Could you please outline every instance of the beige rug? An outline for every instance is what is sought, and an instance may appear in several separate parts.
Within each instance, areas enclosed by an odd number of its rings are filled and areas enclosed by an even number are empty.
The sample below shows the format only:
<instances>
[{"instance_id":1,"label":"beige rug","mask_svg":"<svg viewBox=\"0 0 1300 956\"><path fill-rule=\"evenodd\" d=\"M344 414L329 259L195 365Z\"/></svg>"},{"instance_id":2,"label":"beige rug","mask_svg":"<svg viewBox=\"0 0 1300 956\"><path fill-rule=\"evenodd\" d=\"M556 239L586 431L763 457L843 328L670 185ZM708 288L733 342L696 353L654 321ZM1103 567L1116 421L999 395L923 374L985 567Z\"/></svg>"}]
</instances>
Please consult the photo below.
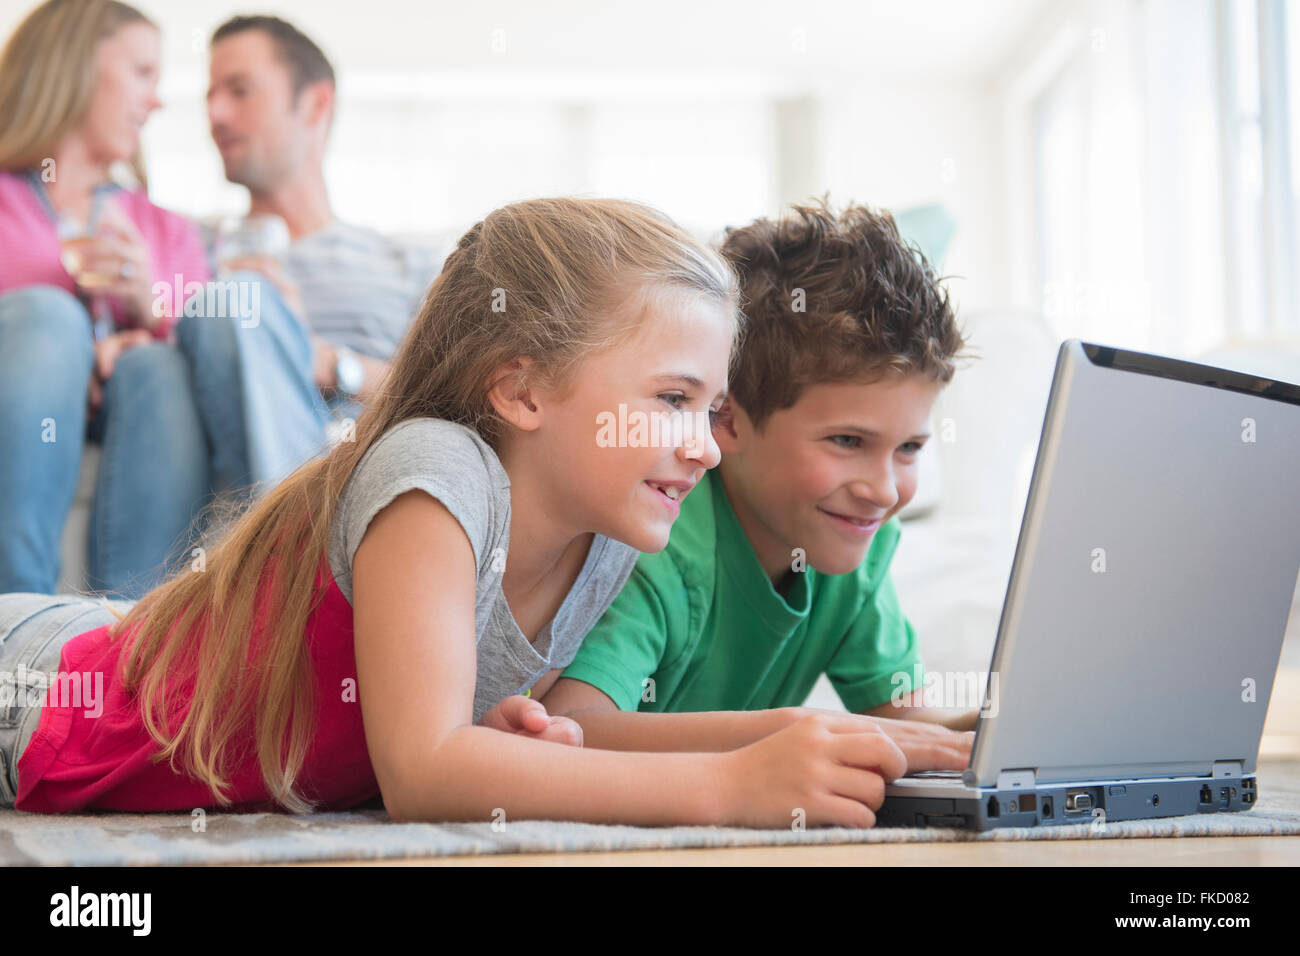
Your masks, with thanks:
<instances>
[{"instance_id":1,"label":"beige rug","mask_svg":"<svg viewBox=\"0 0 1300 956\"><path fill-rule=\"evenodd\" d=\"M393 859L459 855L865 843L940 842L1300 835L1300 760L1261 762L1258 774L1260 800L1252 810L1240 813L1199 815L1142 821L999 830L984 834L950 829L883 828L868 830L829 828L800 831L704 827L649 828L536 821L434 825L390 822L381 808L297 817L285 814L206 814L199 825L188 813L133 814L98 812L60 817L0 810L0 863L7 865L137 865Z\"/></svg>"}]
</instances>

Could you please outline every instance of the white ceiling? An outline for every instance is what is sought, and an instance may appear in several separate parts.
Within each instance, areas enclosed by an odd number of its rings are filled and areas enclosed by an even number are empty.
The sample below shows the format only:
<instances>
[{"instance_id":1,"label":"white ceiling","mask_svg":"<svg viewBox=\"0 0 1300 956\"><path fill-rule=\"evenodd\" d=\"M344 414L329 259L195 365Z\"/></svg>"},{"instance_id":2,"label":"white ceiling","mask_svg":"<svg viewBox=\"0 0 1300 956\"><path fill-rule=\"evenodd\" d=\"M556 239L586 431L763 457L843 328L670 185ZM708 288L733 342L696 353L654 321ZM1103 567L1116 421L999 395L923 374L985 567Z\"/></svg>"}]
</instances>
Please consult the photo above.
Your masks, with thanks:
<instances>
[{"instance_id":1,"label":"white ceiling","mask_svg":"<svg viewBox=\"0 0 1300 956\"><path fill-rule=\"evenodd\" d=\"M216 25L233 13L262 12L285 16L318 41L341 71L419 72L423 73L542 70L712 71L889 74L940 80L985 78L1001 65L1018 39L1051 0L678 0L599 2L588 0L470 0L422 2L412 0L284 0L261 3L142 1L137 4L163 26L167 70L206 66L202 42ZM0 29L6 34L34 4L29 0L0 0Z\"/></svg>"}]
</instances>

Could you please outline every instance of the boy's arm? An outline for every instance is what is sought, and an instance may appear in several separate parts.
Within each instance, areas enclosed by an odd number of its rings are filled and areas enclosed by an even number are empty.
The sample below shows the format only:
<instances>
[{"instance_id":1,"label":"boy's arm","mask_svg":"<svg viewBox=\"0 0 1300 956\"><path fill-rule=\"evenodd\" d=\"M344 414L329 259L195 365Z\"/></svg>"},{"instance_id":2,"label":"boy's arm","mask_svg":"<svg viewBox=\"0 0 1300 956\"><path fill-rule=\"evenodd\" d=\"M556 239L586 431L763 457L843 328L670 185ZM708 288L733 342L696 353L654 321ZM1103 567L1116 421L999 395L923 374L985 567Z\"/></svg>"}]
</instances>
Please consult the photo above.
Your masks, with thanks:
<instances>
[{"instance_id":1,"label":"boy's arm","mask_svg":"<svg viewBox=\"0 0 1300 956\"><path fill-rule=\"evenodd\" d=\"M799 707L754 711L727 711L675 714L622 711L608 695L591 684L572 678L562 678L540 699L550 715L568 717L582 726L584 746L590 748L652 752L718 752L739 749L791 725L810 712Z\"/></svg>"},{"instance_id":2,"label":"boy's arm","mask_svg":"<svg viewBox=\"0 0 1300 956\"><path fill-rule=\"evenodd\" d=\"M936 724L958 731L975 731L978 720L979 710L963 710L956 708L936 708L923 706L923 691L917 690L907 695L896 704L892 701L861 711L862 715L872 717L918 721Z\"/></svg>"},{"instance_id":3,"label":"boy's arm","mask_svg":"<svg viewBox=\"0 0 1300 956\"><path fill-rule=\"evenodd\" d=\"M584 747L645 752L718 752L739 749L782 730L813 714L820 715L833 733L865 732L869 726L886 734L903 751L909 771L965 769L969 762L972 739L920 721L905 723L862 715L824 711L801 707L793 707L751 711L725 711L669 714L621 711L610 697L589 683L562 677L542 700L549 714L569 717L582 727Z\"/></svg>"}]
</instances>

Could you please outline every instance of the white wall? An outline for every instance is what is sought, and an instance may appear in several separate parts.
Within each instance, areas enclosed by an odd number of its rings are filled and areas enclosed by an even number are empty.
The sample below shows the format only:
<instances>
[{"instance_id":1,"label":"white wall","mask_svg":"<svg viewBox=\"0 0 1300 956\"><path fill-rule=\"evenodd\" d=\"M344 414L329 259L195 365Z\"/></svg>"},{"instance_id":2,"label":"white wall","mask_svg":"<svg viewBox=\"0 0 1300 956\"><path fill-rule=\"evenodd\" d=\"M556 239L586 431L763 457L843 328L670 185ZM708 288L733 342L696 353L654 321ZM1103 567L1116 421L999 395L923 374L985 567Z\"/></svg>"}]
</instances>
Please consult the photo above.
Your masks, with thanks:
<instances>
[{"instance_id":1,"label":"white wall","mask_svg":"<svg viewBox=\"0 0 1300 956\"><path fill-rule=\"evenodd\" d=\"M706 235L829 189L833 201L855 200L893 208L942 200L959 223L946 265L955 302L967 310L1006 302L1009 285L993 72L1043 0L883 2L668 2L655 5L513 0L488 6L375 0L365 5L297 0L258 7L293 20L321 44L340 73L340 104L326 173L337 210L342 216L395 232L453 236L495 205L530 195L573 192L641 197ZM196 216L241 211L243 191L224 183L203 112L208 34L226 17L249 7L223 2L178 5L150 0L139 5L164 28L164 108L145 129L145 147L155 201ZM0 31L8 32L30 5L0 0Z\"/></svg>"}]
</instances>

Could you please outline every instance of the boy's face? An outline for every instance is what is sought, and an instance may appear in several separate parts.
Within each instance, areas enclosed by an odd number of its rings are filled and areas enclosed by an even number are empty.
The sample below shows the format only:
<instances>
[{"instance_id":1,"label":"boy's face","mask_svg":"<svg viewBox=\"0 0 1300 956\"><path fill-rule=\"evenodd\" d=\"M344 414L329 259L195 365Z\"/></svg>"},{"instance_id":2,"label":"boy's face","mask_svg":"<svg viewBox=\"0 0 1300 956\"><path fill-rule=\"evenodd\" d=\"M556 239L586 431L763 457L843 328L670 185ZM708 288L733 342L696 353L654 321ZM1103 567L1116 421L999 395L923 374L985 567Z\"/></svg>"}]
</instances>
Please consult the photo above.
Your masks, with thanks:
<instances>
[{"instance_id":1,"label":"boy's face","mask_svg":"<svg viewBox=\"0 0 1300 956\"><path fill-rule=\"evenodd\" d=\"M808 565L826 574L847 574L862 564L875 531L913 498L918 480L917 454L929 436L928 421L941 384L926 377L912 375L869 383L835 383L807 387L792 407L772 413L759 432L735 401L728 401L729 414L713 430L723 456L720 471L733 508L764 568L775 585L792 569L794 548L802 549Z\"/></svg>"}]
</instances>

